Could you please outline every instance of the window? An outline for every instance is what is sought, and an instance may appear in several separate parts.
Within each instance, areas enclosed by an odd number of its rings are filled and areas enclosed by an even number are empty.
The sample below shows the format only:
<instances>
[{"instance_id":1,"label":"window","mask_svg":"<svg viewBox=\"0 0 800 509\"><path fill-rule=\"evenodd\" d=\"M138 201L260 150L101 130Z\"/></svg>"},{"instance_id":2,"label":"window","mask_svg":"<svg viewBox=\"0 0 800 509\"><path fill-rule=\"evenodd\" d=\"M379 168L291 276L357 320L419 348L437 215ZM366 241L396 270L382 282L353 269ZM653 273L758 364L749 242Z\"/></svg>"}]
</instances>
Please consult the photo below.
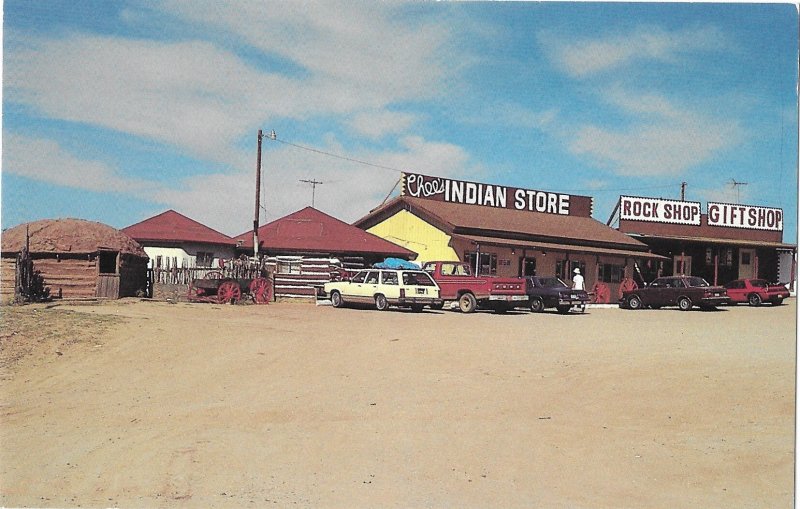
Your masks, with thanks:
<instances>
[{"instance_id":1,"label":"window","mask_svg":"<svg viewBox=\"0 0 800 509\"><path fill-rule=\"evenodd\" d=\"M435 286L435 284L431 278L427 273L423 272L403 272L402 275L403 280L403 284L407 286Z\"/></svg>"},{"instance_id":2,"label":"window","mask_svg":"<svg viewBox=\"0 0 800 509\"><path fill-rule=\"evenodd\" d=\"M103 251L99 251L99 274L117 274L117 252Z\"/></svg>"},{"instance_id":3,"label":"window","mask_svg":"<svg viewBox=\"0 0 800 509\"><path fill-rule=\"evenodd\" d=\"M471 270L460 263L443 263L441 266L441 274L447 276L467 276L471 275ZM432 263L428 271L431 272L434 270L434 266Z\"/></svg>"},{"instance_id":4,"label":"window","mask_svg":"<svg viewBox=\"0 0 800 509\"><path fill-rule=\"evenodd\" d=\"M485 275L496 275L497 271L497 255L494 253L484 253L480 253L479 273ZM478 253L474 252L465 252L465 259L472 269L475 267Z\"/></svg>"},{"instance_id":5,"label":"window","mask_svg":"<svg viewBox=\"0 0 800 509\"><path fill-rule=\"evenodd\" d=\"M745 285L744 281L740 280L736 280L725 285L726 288L731 289L744 289Z\"/></svg>"},{"instance_id":6,"label":"window","mask_svg":"<svg viewBox=\"0 0 800 509\"><path fill-rule=\"evenodd\" d=\"M562 260L556 262L556 275L560 278L566 280L571 280L574 273L574 268L579 268L582 276L586 277L586 266L585 262L577 260Z\"/></svg>"},{"instance_id":7,"label":"window","mask_svg":"<svg viewBox=\"0 0 800 509\"><path fill-rule=\"evenodd\" d=\"M209 252L204 252L200 251L196 253L196 267L211 267L213 263L213 259L214 257L213 253Z\"/></svg>"},{"instance_id":8,"label":"window","mask_svg":"<svg viewBox=\"0 0 800 509\"><path fill-rule=\"evenodd\" d=\"M612 283L620 283L624 278L624 274L625 266L610 264L599 264L599 280L603 282Z\"/></svg>"},{"instance_id":9,"label":"window","mask_svg":"<svg viewBox=\"0 0 800 509\"><path fill-rule=\"evenodd\" d=\"M742 250L740 253L741 263L741 265L750 265L751 263L751 252Z\"/></svg>"},{"instance_id":10,"label":"window","mask_svg":"<svg viewBox=\"0 0 800 509\"><path fill-rule=\"evenodd\" d=\"M397 272L388 271L381 274L382 284L389 285L398 285L398 281Z\"/></svg>"},{"instance_id":11,"label":"window","mask_svg":"<svg viewBox=\"0 0 800 509\"><path fill-rule=\"evenodd\" d=\"M360 271L362 272L358 272L352 279L352 282L357 283L362 283L365 281L366 275L366 271Z\"/></svg>"},{"instance_id":12,"label":"window","mask_svg":"<svg viewBox=\"0 0 800 509\"><path fill-rule=\"evenodd\" d=\"M367 275L365 280L365 284L378 284L378 272L376 271L369 271Z\"/></svg>"}]
</instances>

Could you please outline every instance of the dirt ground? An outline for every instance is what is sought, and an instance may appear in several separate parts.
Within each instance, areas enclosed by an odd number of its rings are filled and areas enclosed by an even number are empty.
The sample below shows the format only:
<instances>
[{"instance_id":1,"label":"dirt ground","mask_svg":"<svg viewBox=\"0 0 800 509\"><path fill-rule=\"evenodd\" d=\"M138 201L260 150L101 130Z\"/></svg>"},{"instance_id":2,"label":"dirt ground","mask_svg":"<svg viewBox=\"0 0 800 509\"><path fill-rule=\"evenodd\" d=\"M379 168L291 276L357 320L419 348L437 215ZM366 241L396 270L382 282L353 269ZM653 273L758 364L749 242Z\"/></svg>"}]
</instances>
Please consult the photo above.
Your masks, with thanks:
<instances>
[{"instance_id":1,"label":"dirt ground","mask_svg":"<svg viewBox=\"0 0 800 509\"><path fill-rule=\"evenodd\" d=\"M133 300L97 305L41 305L2 309L0 336L0 505L47 507L537 507L560 508L679 507L791 507L793 502L796 333L796 300L791 298L783 307L724 308L717 312L592 309L584 315L427 312L421 314L283 304L264 306L159 303Z\"/></svg>"}]
</instances>

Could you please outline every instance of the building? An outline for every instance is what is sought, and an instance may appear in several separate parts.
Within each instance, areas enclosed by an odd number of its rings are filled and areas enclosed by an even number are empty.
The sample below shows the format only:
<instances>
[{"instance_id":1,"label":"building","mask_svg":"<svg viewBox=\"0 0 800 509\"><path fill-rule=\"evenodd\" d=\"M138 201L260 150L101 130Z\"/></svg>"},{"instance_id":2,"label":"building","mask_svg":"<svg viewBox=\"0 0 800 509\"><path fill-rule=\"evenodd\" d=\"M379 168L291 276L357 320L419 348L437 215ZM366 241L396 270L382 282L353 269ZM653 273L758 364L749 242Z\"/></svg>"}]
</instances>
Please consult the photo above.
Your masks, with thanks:
<instances>
[{"instance_id":1,"label":"building","mask_svg":"<svg viewBox=\"0 0 800 509\"><path fill-rule=\"evenodd\" d=\"M141 246L128 235L105 224L78 219L56 219L37 221L20 225L4 231L2 237L2 290L4 302L13 299L17 258L27 244L34 271L39 271L51 296L67 298L118 298L145 294L147 286L147 255Z\"/></svg>"},{"instance_id":2,"label":"building","mask_svg":"<svg viewBox=\"0 0 800 509\"><path fill-rule=\"evenodd\" d=\"M374 210L353 224L415 252L419 263L434 260L457 260L468 262L477 273L503 276L556 275L566 281L570 281L575 267L582 270L588 290L596 290L596 300L603 302L616 301L622 281L632 277L640 264L664 259L660 256L650 253L647 245L599 222L592 218L592 199L588 197L453 180L416 174L403 174L400 196Z\"/></svg>"},{"instance_id":3,"label":"building","mask_svg":"<svg viewBox=\"0 0 800 509\"><path fill-rule=\"evenodd\" d=\"M275 297L312 297L316 295L315 287L330 280L332 272L340 268L356 269L371 265L390 257L413 260L414 252L353 226L311 207L307 207L262 226L257 230L259 243L259 255L265 257L270 271L274 275ZM249 231L235 237L238 252L249 256L253 255L253 232Z\"/></svg>"},{"instance_id":4,"label":"building","mask_svg":"<svg viewBox=\"0 0 800 509\"><path fill-rule=\"evenodd\" d=\"M790 285L794 291L797 246L783 242L783 210L776 208L759 206L709 202L703 214L701 202L682 201L656 198L621 196L619 204L619 231L647 244L654 252L669 258L665 262L648 266L646 272L647 281L659 275L685 274L699 276L714 284L723 284L739 278L761 278Z\"/></svg>"},{"instance_id":5,"label":"building","mask_svg":"<svg viewBox=\"0 0 800 509\"><path fill-rule=\"evenodd\" d=\"M208 268L219 267L222 260L228 260L234 257L236 243L232 238L183 215L173 210L169 210L125 228L121 230L141 244L149 257L151 269L169 270L175 268Z\"/></svg>"}]
</instances>

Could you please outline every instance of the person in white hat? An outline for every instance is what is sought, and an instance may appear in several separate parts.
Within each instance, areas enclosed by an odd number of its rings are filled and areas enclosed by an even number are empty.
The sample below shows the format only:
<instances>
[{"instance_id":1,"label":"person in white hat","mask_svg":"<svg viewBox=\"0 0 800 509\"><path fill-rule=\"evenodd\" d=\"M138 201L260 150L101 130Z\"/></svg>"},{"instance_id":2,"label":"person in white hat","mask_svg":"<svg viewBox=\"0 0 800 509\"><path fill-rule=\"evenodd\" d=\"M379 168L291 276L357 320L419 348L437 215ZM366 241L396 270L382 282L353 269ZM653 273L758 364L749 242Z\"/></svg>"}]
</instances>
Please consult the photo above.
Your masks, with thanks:
<instances>
[{"instance_id":1,"label":"person in white hat","mask_svg":"<svg viewBox=\"0 0 800 509\"><path fill-rule=\"evenodd\" d=\"M580 290L585 290L584 279L580 272L580 268L575 268L573 272L574 274L572 279L573 281L573 289Z\"/></svg>"}]
</instances>

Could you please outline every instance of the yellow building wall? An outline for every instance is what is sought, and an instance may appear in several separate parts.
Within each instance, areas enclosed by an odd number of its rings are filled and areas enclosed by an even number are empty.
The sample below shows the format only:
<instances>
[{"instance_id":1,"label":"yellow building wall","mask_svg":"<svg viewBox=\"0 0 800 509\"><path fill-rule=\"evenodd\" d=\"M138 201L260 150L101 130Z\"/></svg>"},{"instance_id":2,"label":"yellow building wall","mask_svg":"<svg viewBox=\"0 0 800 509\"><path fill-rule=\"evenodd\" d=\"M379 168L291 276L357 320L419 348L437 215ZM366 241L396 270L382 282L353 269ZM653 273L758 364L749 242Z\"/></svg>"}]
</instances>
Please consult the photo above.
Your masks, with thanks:
<instances>
[{"instance_id":1,"label":"yellow building wall","mask_svg":"<svg viewBox=\"0 0 800 509\"><path fill-rule=\"evenodd\" d=\"M402 210L366 231L415 252L418 256L414 261L421 265L428 261L436 260L453 261L459 261L457 253L449 245L451 237L441 230L433 226L406 210Z\"/></svg>"}]
</instances>

